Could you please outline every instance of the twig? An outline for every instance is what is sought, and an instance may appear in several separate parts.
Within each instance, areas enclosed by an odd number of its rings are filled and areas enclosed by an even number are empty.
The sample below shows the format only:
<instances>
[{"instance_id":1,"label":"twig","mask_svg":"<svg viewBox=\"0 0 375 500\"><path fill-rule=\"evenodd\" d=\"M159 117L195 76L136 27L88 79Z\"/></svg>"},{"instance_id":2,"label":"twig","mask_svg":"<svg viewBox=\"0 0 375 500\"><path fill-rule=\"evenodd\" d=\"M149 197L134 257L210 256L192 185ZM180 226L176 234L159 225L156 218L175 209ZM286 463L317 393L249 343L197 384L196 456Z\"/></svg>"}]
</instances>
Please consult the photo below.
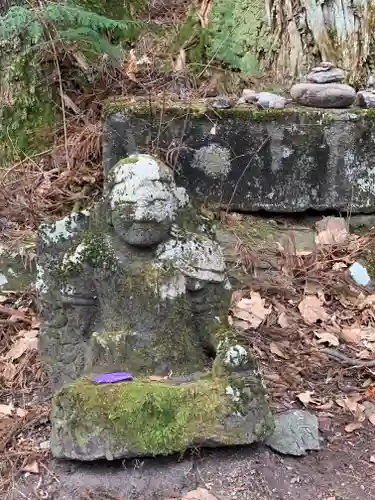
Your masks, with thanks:
<instances>
[{"instance_id":1,"label":"twig","mask_svg":"<svg viewBox=\"0 0 375 500\"><path fill-rule=\"evenodd\" d=\"M324 348L319 350L329 357L343 364L349 365L353 368L368 368L375 367L375 360L367 361L362 361L353 359L334 349Z\"/></svg>"},{"instance_id":2,"label":"twig","mask_svg":"<svg viewBox=\"0 0 375 500\"><path fill-rule=\"evenodd\" d=\"M240 175L236 184L234 187L231 197L227 205L227 208L226 213L228 214L233 200L237 191L239 185L246 172L251 165L253 160L261 151L265 145L269 142L270 138L268 135L263 141L259 147L254 153L249 160L247 164Z\"/></svg>"}]
</instances>

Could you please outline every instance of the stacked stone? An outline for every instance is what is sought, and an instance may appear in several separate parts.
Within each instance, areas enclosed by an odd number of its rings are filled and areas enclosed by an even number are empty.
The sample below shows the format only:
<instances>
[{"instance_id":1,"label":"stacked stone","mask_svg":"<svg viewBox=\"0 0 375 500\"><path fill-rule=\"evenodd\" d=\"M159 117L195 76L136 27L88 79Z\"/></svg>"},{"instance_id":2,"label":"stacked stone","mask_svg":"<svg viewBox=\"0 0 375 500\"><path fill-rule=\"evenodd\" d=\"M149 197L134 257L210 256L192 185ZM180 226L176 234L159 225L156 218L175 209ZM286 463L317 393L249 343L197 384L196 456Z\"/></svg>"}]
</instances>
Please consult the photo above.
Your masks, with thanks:
<instances>
[{"instance_id":1,"label":"stacked stone","mask_svg":"<svg viewBox=\"0 0 375 500\"><path fill-rule=\"evenodd\" d=\"M319 66L312 69L310 73L306 76L306 81L293 85L290 92L292 99L297 103L304 106L323 108L345 108L351 106L354 102L356 98L356 93L353 87L346 84L342 83L345 79L345 73L343 69L335 67L331 62L322 62Z\"/></svg>"},{"instance_id":2,"label":"stacked stone","mask_svg":"<svg viewBox=\"0 0 375 500\"><path fill-rule=\"evenodd\" d=\"M371 75L368 80L367 85L365 89L358 92L357 95L357 103L360 107L367 108L375 108L375 84L374 77Z\"/></svg>"}]
</instances>

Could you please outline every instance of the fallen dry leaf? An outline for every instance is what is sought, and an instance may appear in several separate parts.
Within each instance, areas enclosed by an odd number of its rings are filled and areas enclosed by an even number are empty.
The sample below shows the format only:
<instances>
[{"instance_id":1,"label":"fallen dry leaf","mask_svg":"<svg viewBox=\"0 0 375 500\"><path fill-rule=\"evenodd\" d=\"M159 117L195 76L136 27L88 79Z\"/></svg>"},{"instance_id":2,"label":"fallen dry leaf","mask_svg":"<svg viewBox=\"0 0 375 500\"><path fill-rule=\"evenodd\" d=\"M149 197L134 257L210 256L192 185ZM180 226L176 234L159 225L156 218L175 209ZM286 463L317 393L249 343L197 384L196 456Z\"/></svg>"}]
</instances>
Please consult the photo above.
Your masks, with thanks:
<instances>
[{"instance_id":1,"label":"fallen dry leaf","mask_svg":"<svg viewBox=\"0 0 375 500\"><path fill-rule=\"evenodd\" d=\"M23 418L25 415L26 417L27 411L21 408L17 408L16 411L16 415L19 417Z\"/></svg>"},{"instance_id":2,"label":"fallen dry leaf","mask_svg":"<svg viewBox=\"0 0 375 500\"><path fill-rule=\"evenodd\" d=\"M13 412L13 407L10 405L8 405L0 404L0 417L3 416L11 416Z\"/></svg>"},{"instance_id":3,"label":"fallen dry leaf","mask_svg":"<svg viewBox=\"0 0 375 500\"><path fill-rule=\"evenodd\" d=\"M371 463L375 463L375 455L371 455L369 460Z\"/></svg>"},{"instance_id":4,"label":"fallen dry leaf","mask_svg":"<svg viewBox=\"0 0 375 500\"><path fill-rule=\"evenodd\" d=\"M275 342L271 342L270 345L270 352L284 359L289 359L289 355L285 354L281 349Z\"/></svg>"},{"instance_id":5,"label":"fallen dry leaf","mask_svg":"<svg viewBox=\"0 0 375 500\"><path fill-rule=\"evenodd\" d=\"M149 380L152 381L162 382L165 381L165 377L161 376L152 375L154 376L149 376Z\"/></svg>"},{"instance_id":6,"label":"fallen dry leaf","mask_svg":"<svg viewBox=\"0 0 375 500\"><path fill-rule=\"evenodd\" d=\"M347 264L346 264L343 262L335 262L332 267L332 270L335 271L343 270L343 269L347 268Z\"/></svg>"},{"instance_id":7,"label":"fallen dry leaf","mask_svg":"<svg viewBox=\"0 0 375 500\"><path fill-rule=\"evenodd\" d=\"M356 354L356 357L360 359L368 360L373 359L374 356L369 350L365 349L363 350L362 350Z\"/></svg>"},{"instance_id":8,"label":"fallen dry leaf","mask_svg":"<svg viewBox=\"0 0 375 500\"><path fill-rule=\"evenodd\" d=\"M350 397L340 398L336 400L336 404L347 410L352 413L355 418L356 422L363 422L366 418L364 413L365 409L364 406L360 405L359 402L362 398L362 394L355 394Z\"/></svg>"},{"instance_id":9,"label":"fallen dry leaf","mask_svg":"<svg viewBox=\"0 0 375 500\"><path fill-rule=\"evenodd\" d=\"M28 472L34 474L38 474L39 472L39 466L37 462L38 461L33 460L29 462L20 470L23 472Z\"/></svg>"},{"instance_id":10,"label":"fallen dry leaf","mask_svg":"<svg viewBox=\"0 0 375 500\"><path fill-rule=\"evenodd\" d=\"M332 346L338 346L339 344L339 340L334 334L326 332L321 333L317 332L315 332L315 334L318 338L317 342L318 344L323 343L327 343Z\"/></svg>"},{"instance_id":11,"label":"fallen dry leaf","mask_svg":"<svg viewBox=\"0 0 375 500\"><path fill-rule=\"evenodd\" d=\"M317 297L313 295L307 295L300 303L298 307L301 314L305 322L309 324L314 324L319 320L323 322L328 320L329 317L325 310L322 306L321 300Z\"/></svg>"},{"instance_id":12,"label":"fallen dry leaf","mask_svg":"<svg viewBox=\"0 0 375 500\"><path fill-rule=\"evenodd\" d=\"M37 350L38 346L38 338L34 336L30 337L23 337L17 340L6 354L5 359L15 360L21 357L26 351L33 350Z\"/></svg>"},{"instance_id":13,"label":"fallen dry leaf","mask_svg":"<svg viewBox=\"0 0 375 500\"><path fill-rule=\"evenodd\" d=\"M244 321L248 323L248 328L252 328L255 329L259 327L266 317L272 311L272 305L268 308L265 307L265 299L262 299L259 293L252 291L251 294L250 299L246 298L241 299L236 305L233 309L233 313L234 317L240 320Z\"/></svg>"},{"instance_id":14,"label":"fallen dry leaf","mask_svg":"<svg viewBox=\"0 0 375 500\"><path fill-rule=\"evenodd\" d=\"M203 488L198 488L195 490L193 490L187 493L182 499L183 500L217 500L217 497L216 497L210 493L207 489Z\"/></svg>"},{"instance_id":15,"label":"fallen dry leaf","mask_svg":"<svg viewBox=\"0 0 375 500\"><path fill-rule=\"evenodd\" d=\"M7 382L12 382L17 373L17 369L15 365L10 361L8 362L7 362L4 370L3 373L4 380Z\"/></svg>"},{"instance_id":16,"label":"fallen dry leaf","mask_svg":"<svg viewBox=\"0 0 375 500\"><path fill-rule=\"evenodd\" d=\"M129 58L126 70L126 76L132 81L137 82L136 76L137 70L137 60L134 49L131 49L129 53Z\"/></svg>"},{"instance_id":17,"label":"fallen dry leaf","mask_svg":"<svg viewBox=\"0 0 375 500\"><path fill-rule=\"evenodd\" d=\"M348 343L359 344L361 341L361 329L357 327L351 327L349 328L342 328L342 329L339 334L340 338L344 341Z\"/></svg>"},{"instance_id":18,"label":"fallen dry leaf","mask_svg":"<svg viewBox=\"0 0 375 500\"><path fill-rule=\"evenodd\" d=\"M375 413L374 413L368 418L371 423L371 424L375 425Z\"/></svg>"},{"instance_id":19,"label":"fallen dry leaf","mask_svg":"<svg viewBox=\"0 0 375 500\"><path fill-rule=\"evenodd\" d=\"M326 410L331 409L333 405L333 401L331 399L329 402L321 404L315 406L315 409L320 410Z\"/></svg>"},{"instance_id":20,"label":"fallen dry leaf","mask_svg":"<svg viewBox=\"0 0 375 500\"><path fill-rule=\"evenodd\" d=\"M283 312L279 315L278 319L278 323L281 328L286 328L290 325L289 324L286 313L284 312Z\"/></svg>"},{"instance_id":21,"label":"fallen dry leaf","mask_svg":"<svg viewBox=\"0 0 375 500\"><path fill-rule=\"evenodd\" d=\"M316 238L316 243L322 245L331 245L336 244L343 243L349 238L349 234L346 221L342 218L338 217L326 217L316 223L316 227L319 232Z\"/></svg>"},{"instance_id":22,"label":"fallen dry leaf","mask_svg":"<svg viewBox=\"0 0 375 500\"><path fill-rule=\"evenodd\" d=\"M367 307L375 305L375 294L365 296L362 294L361 294L356 303L356 307L361 310Z\"/></svg>"},{"instance_id":23,"label":"fallen dry leaf","mask_svg":"<svg viewBox=\"0 0 375 500\"><path fill-rule=\"evenodd\" d=\"M349 433L350 433L361 428L363 423L356 421L351 423L350 423L345 426L345 431Z\"/></svg>"},{"instance_id":24,"label":"fallen dry leaf","mask_svg":"<svg viewBox=\"0 0 375 500\"><path fill-rule=\"evenodd\" d=\"M306 391L297 395L297 397L305 406L311 403L312 399L313 391Z\"/></svg>"}]
</instances>

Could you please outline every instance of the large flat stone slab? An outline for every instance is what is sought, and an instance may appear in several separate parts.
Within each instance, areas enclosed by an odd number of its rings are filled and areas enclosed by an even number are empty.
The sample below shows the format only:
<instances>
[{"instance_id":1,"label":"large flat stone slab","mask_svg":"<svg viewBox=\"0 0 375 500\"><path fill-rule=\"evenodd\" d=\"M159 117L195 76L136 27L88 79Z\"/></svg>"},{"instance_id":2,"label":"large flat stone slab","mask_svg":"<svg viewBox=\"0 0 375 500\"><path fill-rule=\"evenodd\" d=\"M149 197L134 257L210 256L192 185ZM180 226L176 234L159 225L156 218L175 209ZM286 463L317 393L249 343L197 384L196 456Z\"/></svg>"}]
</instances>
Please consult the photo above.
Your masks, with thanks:
<instances>
[{"instance_id":1,"label":"large flat stone slab","mask_svg":"<svg viewBox=\"0 0 375 500\"><path fill-rule=\"evenodd\" d=\"M354 108L343 110L328 110L309 108L294 108L263 110L255 110L245 106L239 106L229 109L214 109L202 101L193 104L175 103L168 106L142 101L116 101L107 105L104 139L104 164L107 169L130 153L153 151L163 155L177 172L177 183L186 187L190 195L195 197L197 201L229 205L232 210L284 212L302 212L309 209L320 210L333 210L369 213L375 210L375 115L373 111Z\"/></svg>"}]
</instances>

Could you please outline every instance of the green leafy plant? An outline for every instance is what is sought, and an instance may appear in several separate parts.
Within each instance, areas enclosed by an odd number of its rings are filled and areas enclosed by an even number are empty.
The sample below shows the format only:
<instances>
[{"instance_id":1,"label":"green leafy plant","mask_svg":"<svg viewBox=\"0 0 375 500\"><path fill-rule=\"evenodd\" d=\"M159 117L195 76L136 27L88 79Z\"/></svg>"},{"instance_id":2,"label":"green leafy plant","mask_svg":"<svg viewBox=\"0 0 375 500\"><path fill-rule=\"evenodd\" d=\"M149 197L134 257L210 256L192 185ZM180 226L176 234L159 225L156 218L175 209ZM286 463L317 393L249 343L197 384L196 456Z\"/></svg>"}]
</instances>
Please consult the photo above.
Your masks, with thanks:
<instances>
[{"instance_id":1,"label":"green leafy plant","mask_svg":"<svg viewBox=\"0 0 375 500\"><path fill-rule=\"evenodd\" d=\"M88 76L95 62L104 56L117 62L122 56L123 44L132 41L137 35L143 24L124 16L120 19L112 19L68 2L43 4L38 6L20 5L11 7L5 16L0 18L0 166L11 159L32 153L43 148L48 140L46 136L52 125L58 121L61 108L62 87L61 74L59 66L61 60L67 61L67 54L79 52L87 60ZM84 69L82 64L78 70L82 73ZM50 77L57 72L57 77ZM55 91L60 85L60 91Z\"/></svg>"}]
</instances>

